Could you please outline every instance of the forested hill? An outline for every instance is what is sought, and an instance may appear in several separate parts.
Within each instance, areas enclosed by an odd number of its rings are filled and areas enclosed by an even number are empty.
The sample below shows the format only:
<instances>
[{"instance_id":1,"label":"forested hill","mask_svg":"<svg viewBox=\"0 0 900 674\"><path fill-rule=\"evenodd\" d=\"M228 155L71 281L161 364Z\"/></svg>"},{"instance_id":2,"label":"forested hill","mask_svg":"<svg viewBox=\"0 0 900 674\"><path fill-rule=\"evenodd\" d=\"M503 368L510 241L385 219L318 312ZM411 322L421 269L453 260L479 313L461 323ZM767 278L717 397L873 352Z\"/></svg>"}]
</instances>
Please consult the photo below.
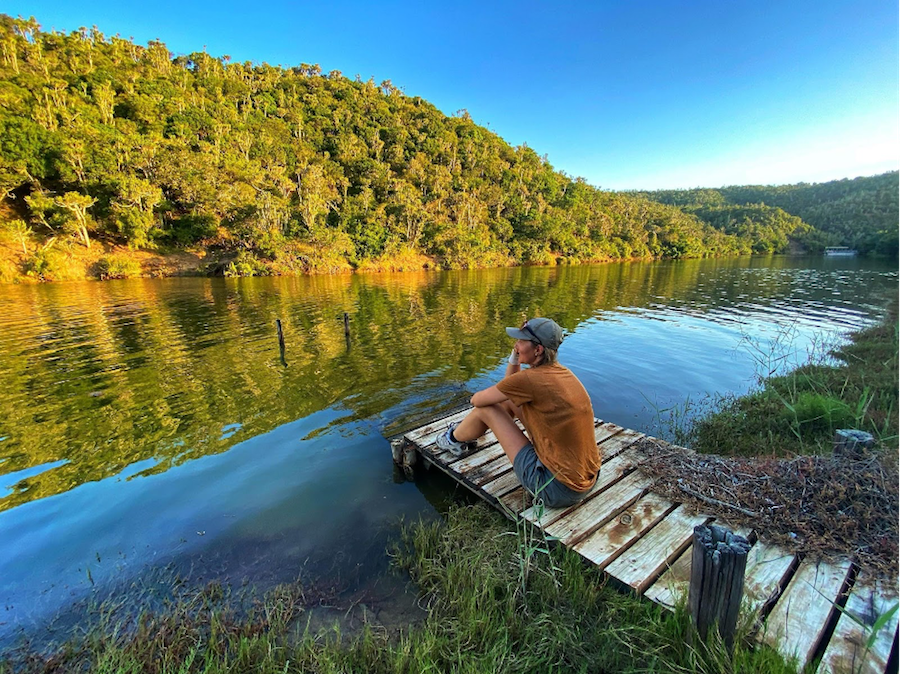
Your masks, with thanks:
<instances>
[{"instance_id":1,"label":"forested hill","mask_svg":"<svg viewBox=\"0 0 900 674\"><path fill-rule=\"evenodd\" d=\"M635 193L661 203L678 206L718 228L728 231L740 230L748 213L758 213L757 222L766 217L780 219L787 213L798 217L819 231L807 238L806 244L814 249L829 245L847 245L863 252L897 257L900 210L898 206L898 171L875 176L840 180L817 184L800 184L777 186L732 186L718 189L674 190Z\"/></svg>"},{"instance_id":2,"label":"forested hill","mask_svg":"<svg viewBox=\"0 0 900 674\"><path fill-rule=\"evenodd\" d=\"M237 263L228 268L235 274L395 267L408 261L452 267L644 257L671 258L786 251L790 238L807 239L816 233L798 218L764 209L748 209L749 226L725 226L695 209L682 209L635 194L604 191L556 170L528 146L512 147L491 131L475 124L464 111L449 117L421 98L406 96L388 80L379 85L307 64L286 69L197 53L174 57L161 41L142 46L89 29L63 34L42 31L37 23L0 15L0 189L3 194L2 231L21 240L23 269L41 270L41 239L88 247L93 242L170 250L201 246Z\"/></svg>"}]
</instances>

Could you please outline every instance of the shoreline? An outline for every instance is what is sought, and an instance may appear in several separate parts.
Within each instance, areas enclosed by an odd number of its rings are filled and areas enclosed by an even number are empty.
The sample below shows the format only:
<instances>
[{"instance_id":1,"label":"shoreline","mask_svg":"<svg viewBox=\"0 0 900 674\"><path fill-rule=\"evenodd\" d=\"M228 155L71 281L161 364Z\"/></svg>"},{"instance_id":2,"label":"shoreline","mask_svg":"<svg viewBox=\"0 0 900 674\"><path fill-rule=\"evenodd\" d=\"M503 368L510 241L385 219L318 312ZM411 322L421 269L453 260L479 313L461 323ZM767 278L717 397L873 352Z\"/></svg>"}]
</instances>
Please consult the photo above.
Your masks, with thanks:
<instances>
[{"instance_id":1,"label":"shoreline","mask_svg":"<svg viewBox=\"0 0 900 674\"><path fill-rule=\"evenodd\" d=\"M238 253L220 251L213 247L165 251L135 250L98 241L90 248L70 243L54 247L52 239L29 255L0 239L0 286L145 278L151 279L174 278L334 276L376 273L421 272L530 267L558 267L618 263L679 261L705 259L746 259L762 257L806 257L810 253L795 250L782 254L738 254L675 258L665 257L647 257L576 259L549 254L546 261L517 261L510 258L484 260L483 264L474 263L462 266L447 265L438 258L408 251L355 265L346 260L328 264L304 254L272 261L262 260L245 251Z\"/></svg>"}]
</instances>

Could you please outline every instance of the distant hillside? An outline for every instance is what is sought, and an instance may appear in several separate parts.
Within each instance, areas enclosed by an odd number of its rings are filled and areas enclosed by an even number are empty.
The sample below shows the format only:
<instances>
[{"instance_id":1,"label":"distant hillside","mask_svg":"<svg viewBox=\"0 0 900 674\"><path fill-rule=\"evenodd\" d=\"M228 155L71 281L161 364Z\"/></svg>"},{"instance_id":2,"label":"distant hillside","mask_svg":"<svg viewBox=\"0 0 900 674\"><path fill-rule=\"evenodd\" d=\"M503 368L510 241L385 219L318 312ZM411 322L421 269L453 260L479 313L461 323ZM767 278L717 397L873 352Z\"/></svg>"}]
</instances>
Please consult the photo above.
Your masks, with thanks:
<instances>
[{"instance_id":1,"label":"distant hillside","mask_svg":"<svg viewBox=\"0 0 900 674\"><path fill-rule=\"evenodd\" d=\"M38 23L0 15L0 192L6 195L0 209L0 232L24 272L53 279L53 257L63 248L100 242L138 249L214 251L227 273L253 274L433 266L456 267L634 258L676 258L786 251L789 238L811 236L810 228L791 217L764 209L743 209L737 224L708 208L680 208L638 194L603 191L557 170L528 146L512 147L491 131L475 124L464 110L449 117L421 98L406 96L388 81L377 85L304 64L290 69L238 62L200 52L174 57L160 41L143 46L89 29L66 34L42 32Z\"/></svg>"},{"instance_id":2,"label":"distant hillside","mask_svg":"<svg viewBox=\"0 0 900 674\"><path fill-rule=\"evenodd\" d=\"M678 206L725 231L732 231L748 209L769 213L764 217L780 221L789 214L812 226L817 231L808 231L801 237L810 248L818 250L828 245L847 245L865 254L897 256L900 213L898 206L898 171L875 176L840 180L817 184L801 184L778 186L732 186L719 189L673 190L637 193L656 202Z\"/></svg>"}]
</instances>

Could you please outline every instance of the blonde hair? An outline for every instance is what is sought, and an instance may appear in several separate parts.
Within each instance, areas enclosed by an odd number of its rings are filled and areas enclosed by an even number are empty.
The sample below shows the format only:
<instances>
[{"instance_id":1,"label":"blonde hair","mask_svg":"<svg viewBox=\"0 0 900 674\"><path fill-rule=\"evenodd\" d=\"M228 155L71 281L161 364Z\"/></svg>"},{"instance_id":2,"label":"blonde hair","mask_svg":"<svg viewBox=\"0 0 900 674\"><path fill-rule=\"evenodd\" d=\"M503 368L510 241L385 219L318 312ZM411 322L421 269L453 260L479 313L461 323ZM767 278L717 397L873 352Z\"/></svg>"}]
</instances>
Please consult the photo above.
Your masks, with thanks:
<instances>
[{"instance_id":1,"label":"blonde hair","mask_svg":"<svg viewBox=\"0 0 900 674\"><path fill-rule=\"evenodd\" d=\"M555 365L558 361L557 349L552 349L541 345L543 349L540 362L533 366L537 367L545 365ZM536 344L536 342L531 342Z\"/></svg>"}]
</instances>

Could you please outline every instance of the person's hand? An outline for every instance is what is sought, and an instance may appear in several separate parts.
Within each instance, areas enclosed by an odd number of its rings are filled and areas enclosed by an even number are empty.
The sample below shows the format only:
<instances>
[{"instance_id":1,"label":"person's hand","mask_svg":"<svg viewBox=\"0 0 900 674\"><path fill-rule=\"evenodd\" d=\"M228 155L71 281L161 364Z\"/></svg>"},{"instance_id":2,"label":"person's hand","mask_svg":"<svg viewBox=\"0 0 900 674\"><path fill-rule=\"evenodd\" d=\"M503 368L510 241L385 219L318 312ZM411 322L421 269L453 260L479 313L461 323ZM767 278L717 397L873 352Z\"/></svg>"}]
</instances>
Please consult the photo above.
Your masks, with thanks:
<instances>
[{"instance_id":1,"label":"person's hand","mask_svg":"<svg viewBox=\"0 0 900 674\"><path fill-rule=\"evenodd\" d=\"M514 347L509 357L508 362L511 365L519 365L519 357L518 353Z\"/></svg>"}]
</instances>

